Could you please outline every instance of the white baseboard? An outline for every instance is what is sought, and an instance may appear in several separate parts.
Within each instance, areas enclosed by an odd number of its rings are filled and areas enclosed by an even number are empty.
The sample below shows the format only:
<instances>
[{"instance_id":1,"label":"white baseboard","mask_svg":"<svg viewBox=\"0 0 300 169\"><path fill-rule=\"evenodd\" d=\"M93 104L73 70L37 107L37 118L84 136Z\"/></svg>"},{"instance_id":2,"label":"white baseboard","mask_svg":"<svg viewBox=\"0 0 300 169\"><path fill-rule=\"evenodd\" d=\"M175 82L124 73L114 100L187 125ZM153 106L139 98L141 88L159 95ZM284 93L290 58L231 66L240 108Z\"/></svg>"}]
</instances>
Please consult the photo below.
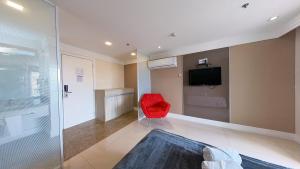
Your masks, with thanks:
<instances>
[{"instance_id":1,"label":"white baseboard","mask_svg":"<svg viewBox=\"0 0 300 169\"><path fill-rule=\"evenodd\" d=\"M300 137L293 133L290 133L279 131L254 127L241 125L237 124L228 123L211 120L200 118L182 115L178 114L170 113L169 112L168 117L172 118L179 119L192 122L214 126L219 127L236 130L241 131L258 134L285 139L289 140L294 141L300 144Z\"/></svg>"}]
</instances>

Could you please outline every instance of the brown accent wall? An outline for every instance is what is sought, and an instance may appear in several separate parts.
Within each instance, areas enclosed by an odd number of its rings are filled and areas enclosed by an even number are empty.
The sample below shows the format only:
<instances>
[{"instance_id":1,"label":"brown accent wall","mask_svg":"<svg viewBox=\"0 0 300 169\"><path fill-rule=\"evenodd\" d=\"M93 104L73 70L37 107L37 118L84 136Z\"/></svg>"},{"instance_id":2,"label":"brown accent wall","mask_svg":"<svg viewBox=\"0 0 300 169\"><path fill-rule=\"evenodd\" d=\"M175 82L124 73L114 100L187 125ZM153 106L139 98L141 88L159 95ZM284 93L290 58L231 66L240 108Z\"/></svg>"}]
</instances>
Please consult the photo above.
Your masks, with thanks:
<instances>
[{"instance_id":1,"label":"brown accent wall","mask_svg":"<svg viewBox=\"0 0 300 169\"><path fill-rule=\"evenodd\" d=\"M208 51L185 55L183 59L183 80L184 110L184 114L190 116L209 119L218 121L229 122L229 83L229 48L222 48ZM222 84L217 86L189 86L189 70L192 69L203 68L203 66L198 66L198 59L208 58L210 67L221 67L222 71Z\"/></svg>"},{"instance_id":2,"label":"brown accent wall","mask_svg":"<svg viewBox=\"0 0 300 169\"><path fill-rule=\"evenodd\" d=\"M183 88L182 69L182 56L177 56L178 67L174 68L159 69L155 70L151 70L151 83L152 93L160 93L165 99L167 101L171 104L171 108L170 112L179 114L183 114L183 99L182 92Z\"/></svg>"},{"instance_id":3,"label":"brown accent wall","mask_svg":"<svg viewBox=\"0 0 300 169\"><path fill-rule=\"evenodd\" d=\"M299 26L296 30L296 41L295 48L296 46L295 52L296 50L295 57L295 127L297 136L300 142L300 28Z\"/></svg>"},{"instance_id":4,"label":"brown accent wall","mask_svg":"<svg viewBox=\"0 0 300 169\"><path fill-rule=\"evenodd\" d=\"M295 131L295 75L295 32L293 31L280 38L230 47L229 51L230 55L230 84L230 101L231 105L230 122L245 125L294 133Z\"/></svg>"},{"instance_id":5,"label":"brown accent wall","mask_svg":"<svg viewBox=\"0 0 300 169\"><path fill-rule=\"evenodd\" d=\"M137 64L135 63L131 64L129 64L124 66L124 87L127 88L134 88L134 92L135 92L134 94L135 106L137 106Z\"/></svg>"}]
</instances>

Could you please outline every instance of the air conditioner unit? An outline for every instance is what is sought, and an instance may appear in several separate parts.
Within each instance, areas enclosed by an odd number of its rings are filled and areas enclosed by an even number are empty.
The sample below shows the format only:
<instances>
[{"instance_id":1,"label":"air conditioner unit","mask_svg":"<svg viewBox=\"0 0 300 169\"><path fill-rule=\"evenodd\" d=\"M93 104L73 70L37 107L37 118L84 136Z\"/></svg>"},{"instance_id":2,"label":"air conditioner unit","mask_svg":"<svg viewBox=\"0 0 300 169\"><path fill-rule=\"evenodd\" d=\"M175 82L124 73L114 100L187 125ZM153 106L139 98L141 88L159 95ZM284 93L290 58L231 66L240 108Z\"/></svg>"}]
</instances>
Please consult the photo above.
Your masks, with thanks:
<instances>
[{"instance_id":1,"label":"air conditioner unit","mask_svg":"<svg viewBox=\"0 0 300 169\"><path fill-rule=\"evenodd\" d=\"M177 57L167 57L169 58L165 58L153 60L148 61L148 65L149 69L157 69L168 68L177 67Z\"/></svg>"}]
</instances>

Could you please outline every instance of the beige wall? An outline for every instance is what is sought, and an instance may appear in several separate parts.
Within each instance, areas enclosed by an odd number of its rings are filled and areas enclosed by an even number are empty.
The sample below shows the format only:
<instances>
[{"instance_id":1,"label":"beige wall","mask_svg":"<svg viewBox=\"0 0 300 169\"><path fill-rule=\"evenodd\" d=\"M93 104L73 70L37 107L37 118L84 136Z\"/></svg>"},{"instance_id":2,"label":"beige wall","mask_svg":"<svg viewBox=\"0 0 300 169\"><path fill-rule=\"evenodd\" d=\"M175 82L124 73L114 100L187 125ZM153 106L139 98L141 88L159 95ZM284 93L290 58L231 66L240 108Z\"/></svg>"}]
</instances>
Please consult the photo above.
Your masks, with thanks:
<instances>
[{"instance_id":1,"label":"beige wall","mask_svg":"<svg viewBox=\"0 0 300 169\"><path fill-rule=\"evenodd\" d=\"M234 123L275 130L294 133L295 131L295 92L294 88L295 78L294 74L295 68L294 62L295 60L295 32L292 32L280 38L231 47L230 48L230 99L231 106L230 121Z\"/></svg>"},{"instance_id":2,"label":"beige wall","mask_svg":"<svg viewBox=\"0 0 300 169\"><path fill-rule=\"evenodd\" d=\"M182 56L178 56L180 57L177 57L178 67L176 68L169 68L163 69L151 70L151 83L152 93L160 93L165 99L167 101L171 104L171 108L170 112L179 114L183 114L183 95L182 93L183 89L182 68Z\"/></svg>"},{"instance_id":3,"label":"beige wall","mask_svg":"<svg viewBox=\"0 0 300 169\"><path fill-rule=\"evenodd\" d=\"M296 97L295 104L296 108L295 112L296 119L295 117L296 129L296 133L298 137L298 141L300 142L300 26L296 31L296 49L295 66L295 93Z\"/></svg>"},{"instance_id":4,"label":"beige wall","mask_svg":"<svg viewBox=\"0 0 300 169\"><path fill-rule=\"evenodd\" d=\"M124 84L125 88L134 88L134 89L135 95L134 93L135 106L137 106L137 64L135 63L131 64L129 64L124 66Z\"/></svg>"},{"instance_id":5,"label":"beige wall","mask_svg":"<svg viewBox=\"0 0 300 169\"><path fill-rule=\"evenodd\" d=\"M244 125L281 131L295 133L295 120L296 122L296 128L300 139L300 109L296 105L297 110L295 116L295 72L300 75L300 32L299 28L297 37L295 40L295 30L282 37L275 39L240 45L229 48L229 87L230 117L230 122ZM172 105L171 113L183 113L183 78L178 76L183 71L181 66L177 68L153 70L151 72L152 92L161 93ZM297 90L297 85L300 85L300 78L296 79L296 96L300 97L300 86ZM179 60L179 65L182 65L182 56ZM295 63L295 50L297 55Z\"/></svg>"},{"instance_id":6,"label":"beige wall","mask_svg":"<svg viewBox=\"0 0 300 169\"><path fill-rule=\"evenodd\" d=\"M123 88L124 86L124 65L108 62L102 60L96 59L95 64L95 88L98 89L120 88Z\"/></svg>"}]
</instances>

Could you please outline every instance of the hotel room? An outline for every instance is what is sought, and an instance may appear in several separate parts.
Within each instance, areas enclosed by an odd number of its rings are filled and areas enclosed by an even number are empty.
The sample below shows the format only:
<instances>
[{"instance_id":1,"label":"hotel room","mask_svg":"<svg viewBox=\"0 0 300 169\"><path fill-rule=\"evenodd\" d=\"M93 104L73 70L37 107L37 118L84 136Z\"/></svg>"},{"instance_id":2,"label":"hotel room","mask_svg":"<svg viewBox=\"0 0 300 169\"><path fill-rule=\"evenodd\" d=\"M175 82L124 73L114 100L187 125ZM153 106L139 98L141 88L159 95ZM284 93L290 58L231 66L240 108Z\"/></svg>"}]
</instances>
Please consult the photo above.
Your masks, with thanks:
<instances>
[{"instance_id":1,"label":"hotel room","mask_svg":"<svg viewBox=\"0 0 300 169\"><path fill-rule=\"evenodd\" d=\"M300 0L240 0L142 1L135 0L121 1L93 0L0 0L0 169L164 169L300 169Z\"/></svg>"}]
</instances>

